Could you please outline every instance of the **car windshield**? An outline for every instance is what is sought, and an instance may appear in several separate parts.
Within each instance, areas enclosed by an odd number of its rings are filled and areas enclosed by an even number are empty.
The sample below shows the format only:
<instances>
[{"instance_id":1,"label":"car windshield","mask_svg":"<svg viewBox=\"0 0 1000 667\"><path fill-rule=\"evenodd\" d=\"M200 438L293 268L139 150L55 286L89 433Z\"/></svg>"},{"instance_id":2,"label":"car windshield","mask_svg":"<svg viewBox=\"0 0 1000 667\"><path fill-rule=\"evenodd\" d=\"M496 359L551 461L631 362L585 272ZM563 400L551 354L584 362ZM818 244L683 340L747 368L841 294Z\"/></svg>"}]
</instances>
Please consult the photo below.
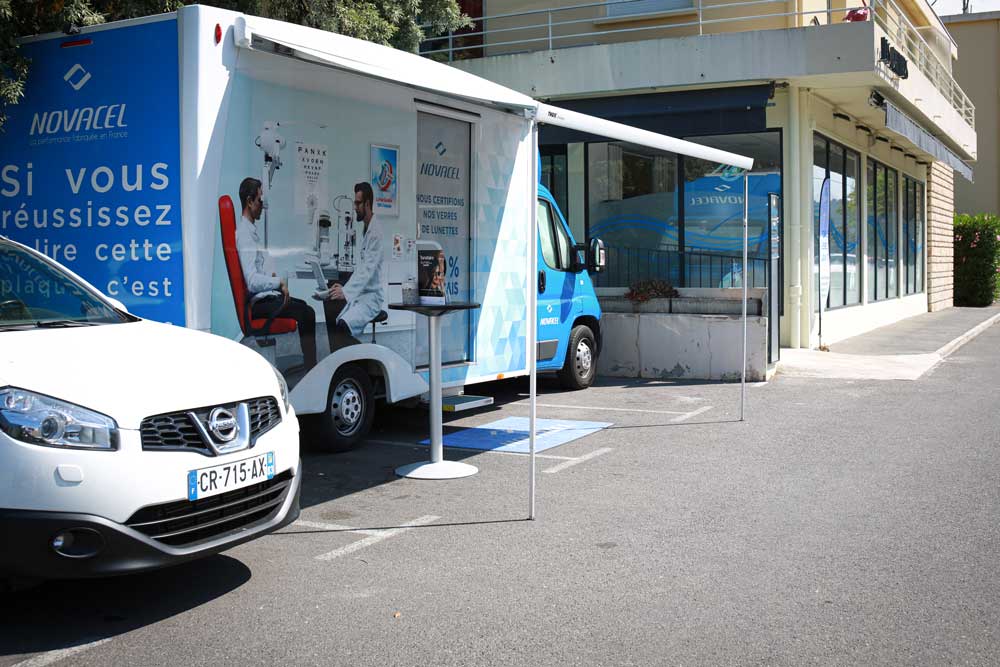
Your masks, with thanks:
<instances>
[{"instance_id":1,"label":"car windshield","mask_svg":"<svg viewBox=\"0 0 1000 667\"><path fill-rule=\"evenodd\" d=\"M40 327L83 326L118 323L130 321L129 317L108 305L56 265L47 261L17 245L0 239L0 330L20 329Z\"/></svg>"}]
</instances>

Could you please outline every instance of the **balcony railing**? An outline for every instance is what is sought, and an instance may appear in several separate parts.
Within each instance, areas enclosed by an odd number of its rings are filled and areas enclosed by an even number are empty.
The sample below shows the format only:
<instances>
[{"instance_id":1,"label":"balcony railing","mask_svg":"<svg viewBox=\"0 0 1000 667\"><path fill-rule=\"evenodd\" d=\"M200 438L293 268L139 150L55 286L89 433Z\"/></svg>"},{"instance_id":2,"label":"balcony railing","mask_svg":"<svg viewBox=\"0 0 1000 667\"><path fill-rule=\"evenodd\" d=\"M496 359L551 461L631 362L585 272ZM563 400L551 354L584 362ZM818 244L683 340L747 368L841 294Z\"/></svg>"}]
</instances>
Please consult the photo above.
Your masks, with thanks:
<instances>
[{"instance_id":1,"label":"balcony railing","mask_svg":"<svg viewBox=\"0 0 1000 667\"><path fill-rule=\"evenodd\" d=\"M692 5L646 12L651 7L673 5L669 0L608 0L604 1L474 17L472 28L428 37L421 44L421 55L448 61L600 43L618 42L659 37L679 37L714 33L782 28L872 20L893 39L894 44L932 83L970 127L975 128L975 107L935 51L920 34L894 0L872 0L870 6L826 8L787 12L788 0L744 0L718 3L714 0L690 0Z\"/></svg>"}]
</instances>

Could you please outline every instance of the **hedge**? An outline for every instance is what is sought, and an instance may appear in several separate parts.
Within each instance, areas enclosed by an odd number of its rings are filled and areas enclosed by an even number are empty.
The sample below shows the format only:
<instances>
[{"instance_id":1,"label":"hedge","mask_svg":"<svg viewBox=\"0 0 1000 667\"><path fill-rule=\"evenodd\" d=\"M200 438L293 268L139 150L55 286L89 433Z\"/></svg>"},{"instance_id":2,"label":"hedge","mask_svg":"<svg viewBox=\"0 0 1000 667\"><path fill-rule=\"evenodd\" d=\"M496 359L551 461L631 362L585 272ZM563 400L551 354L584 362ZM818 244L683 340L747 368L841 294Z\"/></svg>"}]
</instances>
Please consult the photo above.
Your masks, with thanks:
<instances>
[{"instance_id":1,"label":"hedge","mask_svg":"<svg viewBox=\"0 0 1000 667\"><path fill-rule=\"evenodd\" d=\"M991 305L998 296L998 272L1000 272L1000 217L989 214L968 215L960 214L955 217L954 228L954 300L955 306L972 306L981 307Z\"/></svg>"}]
</instances>

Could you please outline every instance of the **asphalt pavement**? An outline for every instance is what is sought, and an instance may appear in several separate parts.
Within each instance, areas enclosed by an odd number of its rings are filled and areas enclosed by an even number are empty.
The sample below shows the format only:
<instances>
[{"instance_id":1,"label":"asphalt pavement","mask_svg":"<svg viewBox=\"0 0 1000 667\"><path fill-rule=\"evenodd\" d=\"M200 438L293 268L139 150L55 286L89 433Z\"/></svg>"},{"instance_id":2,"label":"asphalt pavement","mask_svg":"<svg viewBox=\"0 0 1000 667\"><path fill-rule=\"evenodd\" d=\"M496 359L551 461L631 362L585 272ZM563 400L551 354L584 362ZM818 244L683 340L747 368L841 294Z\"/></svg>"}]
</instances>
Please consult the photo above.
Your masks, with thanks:
<instances>
[{"instance_id":1,"label":"asphalt pavement","mask_svg":"<svg viewBox=\"0 0 1000 667\"><path fill-rule=\"evenodd\" d=\"M826 380L784 376L748 388L747 420L738 422L739 385L607 380L584 392L560 392L552 381L540 381L539 417L613 422L613 426L539 455L537 520L527 522L529 463L524 455L446 449L446 457L474 463L480 473L460 480L424 481L395 478L394 468L427 456L414 442L426 436L426 411L383 409L370 442L348 455L304 454L303 521L225 554L172 569L107 581L56 582L8 596L0 607L0 666L63 664L218 665L238 664L393 665L990 665L1000 663L1000 485L1000 421L993 396L1000 371L1000 327L993 326L914 381ZM510 416L527 416L525 380L488 385L498 400L493 409L448 418L446 430L481 425Z\"/></svg>"}]
</instances>

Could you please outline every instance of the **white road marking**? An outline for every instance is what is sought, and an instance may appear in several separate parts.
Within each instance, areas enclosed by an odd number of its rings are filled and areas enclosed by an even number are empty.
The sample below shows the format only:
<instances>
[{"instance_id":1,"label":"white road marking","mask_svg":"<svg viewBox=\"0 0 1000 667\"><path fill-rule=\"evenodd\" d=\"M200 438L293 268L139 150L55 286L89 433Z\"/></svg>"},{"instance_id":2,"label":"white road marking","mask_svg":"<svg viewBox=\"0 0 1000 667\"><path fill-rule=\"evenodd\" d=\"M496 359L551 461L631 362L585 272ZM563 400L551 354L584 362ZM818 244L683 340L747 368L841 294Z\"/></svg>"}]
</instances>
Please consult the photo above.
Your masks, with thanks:
<instances>
[{"instance_id":1,"label":"white road marking","mask_svg":"<svg viewBox=\"0 0 1000 667\"><path fill-rule=\"evenodd\" d=\"M627 408L619 408L571 405L565 404L556 404L536 403L537 407L586 410L620 412L628 412L658 414L672 414L683 415L688 413L684 411L654 410ZM508 403L508 405L523 407L529 407L530 404L525 402Z\"/></svg>"},{"instance_id":2,"label":"white road marking","mask_svg":"<svg viewBox=\"0 0 1000 667\"><path fill-rule=\"evenodd\" d=\"M368 547L416 527L430 524L439 519L439 516L431 515L426 515L403 524L397 528L375 530L371 531L378 533L369 536L340 548L315 557L318 561L329 561Z\"/></svg>"},{"instance_id":3,"label":"white road marking","mask_svg":"<svg viewBox=\"0 0 1000 667\"><path fill-rule=\"evenodd\" d=\"M576 465L613 451L613 448L600 448L580 457L567 461L565 461L542 471L544 473L556 473Z\"/></svg>"},{"instance_id":4,"label":"white road marking","mask_svg":"<svg viewBox=\"0 0 1000 667\"><path fill-rule=\"evenodd\" d=\"M710 406L704 406L702 407L673 419L671 419L671 423L679 423L687 420L705 412L713 408Z\"/></svg>"},{"instance_id":5,"label":"white road marking","mask_svg":"<svg viewBox=\"0 0 1000 667\"><path fill-rule=\"evenodd\" d=\"M68 648L50 651L36 655L29 659L15 664L11 667L43 667L57 662L96 647L102 644L109 642L112 638L110 637Z\"/></svg>"},{"instance_id":6,"label":"white road marking","mask_svg":"<svg viewBox=\"0 0 1000 667\"><path fill-rule=\"evenodd\" d=\"M298 526L331 532L350 532L363 535L368 535L373 536L382 534L385 530L371 529L361 529L344 525L316 522L301 519L296 521L293 525Z\"/></svg>"},{"instance_id":7,"label":"white road marking","mask_svg":"<svg viewBox=\"0 0 1000 667\"><path fill-rule=\"evenodd\" d=\"M454 447L444 444L444 447L450 449L461 449L464 451L475 451L485 453L514 455L519 456L527 456L528 452L513 452L500 450L478 449L470 448ZM369 439L365 442L394 446L417 447L427 447L418 443L393 441L389 440ZM574 457L546 454L536 454L536 458L559 460L572 460ZM467 428L477 428L473 426Z\"/></svg>"}]
</instances>

